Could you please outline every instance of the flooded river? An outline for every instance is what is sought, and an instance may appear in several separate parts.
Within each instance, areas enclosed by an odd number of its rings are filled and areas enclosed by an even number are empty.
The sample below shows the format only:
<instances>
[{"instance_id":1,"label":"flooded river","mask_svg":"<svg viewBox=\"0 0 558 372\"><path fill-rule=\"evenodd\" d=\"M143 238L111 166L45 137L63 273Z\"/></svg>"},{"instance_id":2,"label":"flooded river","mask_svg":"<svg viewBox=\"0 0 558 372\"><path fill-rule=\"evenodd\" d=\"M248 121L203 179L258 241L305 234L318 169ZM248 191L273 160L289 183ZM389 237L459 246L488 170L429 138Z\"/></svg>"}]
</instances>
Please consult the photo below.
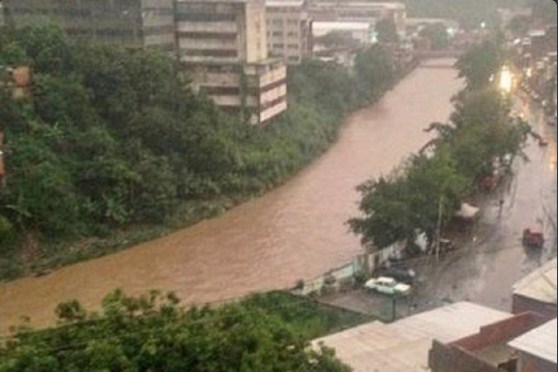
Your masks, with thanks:
<instances>
[{"instance_id":1,"label":"flooded river","mask_svg":"<svg viewBox=\"0 0 558 372\"><path fill-rule=\"evenodd\" d=\"M248 202L221 216L116 254L66 267L44 277L23 279L0 285L0 332L17 322L21 315L29 315L35 325L43 325L53 320L53 308L59 302L76 298L89 308L95 308L106 293L117 287L134 294L154 289L175 291L185 302L194 303L217 301L253 292L292 286L299 278L311 278L345 263L361 250L358 239L348 231L345 221L357 213L358 195L354 188L370 177L387 173L406 156L418 150L430 137L422 130L433 121L445 121L451 111L450 98L463 86L449 60L436 60L415 70L375 105L358 111L347 118L338 140L327 153L283 186L259 198Z\"/></svg>"}]
</instances>

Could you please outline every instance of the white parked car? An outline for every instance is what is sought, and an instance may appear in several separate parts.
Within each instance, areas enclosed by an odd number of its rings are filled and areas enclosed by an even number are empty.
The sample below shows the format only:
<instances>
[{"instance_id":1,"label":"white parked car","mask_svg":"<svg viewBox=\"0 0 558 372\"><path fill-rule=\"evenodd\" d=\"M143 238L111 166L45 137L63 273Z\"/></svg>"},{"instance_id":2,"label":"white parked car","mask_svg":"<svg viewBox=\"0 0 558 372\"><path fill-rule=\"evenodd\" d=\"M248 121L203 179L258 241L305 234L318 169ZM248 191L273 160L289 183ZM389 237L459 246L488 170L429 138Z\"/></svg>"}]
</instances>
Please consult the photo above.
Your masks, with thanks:
<instances>
[{"instance_id":1,"label":"white parked car","mask_svg":"<svg viewBox=\"0 0 558 372\"><path fill-rule=\"evenodd\" d=\"M397 294L400 295L405 295L409 294L411 290L411 286L406 284L397 282L395 279L388 277L379 277L368 280L365 284L365 288L377 291L381 293L393 295Z\"/></svg>"}]
</instances>

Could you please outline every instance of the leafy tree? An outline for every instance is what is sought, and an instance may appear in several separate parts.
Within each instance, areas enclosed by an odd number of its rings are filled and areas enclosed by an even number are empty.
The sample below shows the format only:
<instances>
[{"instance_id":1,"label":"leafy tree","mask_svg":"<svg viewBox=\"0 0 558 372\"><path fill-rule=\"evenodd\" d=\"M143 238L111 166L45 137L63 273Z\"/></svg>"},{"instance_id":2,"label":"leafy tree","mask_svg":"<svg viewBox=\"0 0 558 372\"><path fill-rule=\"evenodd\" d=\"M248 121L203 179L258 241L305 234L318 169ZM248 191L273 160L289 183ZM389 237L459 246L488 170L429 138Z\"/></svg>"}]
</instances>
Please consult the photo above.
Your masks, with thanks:
<instances>
[{"instance_id":1,"label":"leafy tree","mask_svg":"<svg viewBox=\"0 0 558 372\"><path fill-rule=\"evenodd\" d=\"M399 41L399 37L397 31L395 22L389 18L384 18L377 22L376 27L377 36L379 41L383 43L395 43Z\"/></svg>"},{"instance_id":2,"label":"leafy tree","mask_svg":"<svg viewBox=\"0 0 558 372\"><path fill-rule=\"evenodd\" d=\"M193 308L186 310L178 306L178 299L172 294L165 295L155 292L137 297L128 297L120 291L115 291L104 298L100 315L87 313L76 300L59 305L56 310L60 320L60 327L44 331L18 333L16 338L0 348L0 372L28 370L54 371L65 370L118 370L151 371L155 370L182 371L348 371L351 370L336 359L333 350L324 348L310 349L307 339L276 315L261 308L242 303L226 305L217 309L203 308Z\"/></svg>"},{"instance_id":3,"label":"leafy tree","mask_svg":"<svg viewBox=\"0 0 558 372\"><path fill-rule=\"evenodd\" d=\"M468 89L478 89L488 86L490 82L490 77L496 74L501 67L504 61L504 54L502 49L498 42L493 40L487 40L480 44L473 47L460 57L456 64L456 66L459 71L459 77L465 78Z\"/></svg>"},{"instance_id":4,"label":"leafy tree","mask_svg":"<svg viewBox=\"0 0 558 372\"><path fill-rule=\"evenodd\" d=\"M396 75L396 71L394 67L394 61L388 55L381 46L374 46L356 55L355 62L355 70L357 77L357 86L362 90L362 94L370 100L376 99L393 81Z\"/></svg>"},{"instance_id":5,"label":"leafy tree","mask_svg":"<svg viewBox=\"0 0 558 372\"><path fill-rule=\"evenodd\" d=\"M449 43L449 36L446 29L445 25L442 23L436 23L434 24L428 24L420 31L420 35L426 38L431 42L432 48L436 50L443 49L447 47Z\"/></svg>"},{"instance_id":6,"label":"leafy tree","mask_svg":"<svg viewBox=\"0 0 558 372\"><path fill-rule=\"evenodd\" d=\"M497 90L487 85L491 73L500 69L497 45L488 43L485 50L480 46L473 47L458 63L462 73L467 79L468 87L454 98L455 109L449 123L433 123L425 131L435 131L437 136L426 145L417 156L413 156L400 168L387 177L368 181L358 187L362 197L359 208L363 215L348 221L353 232L361 236L362 243L369 249L382 249L398 241L414 242L417 230L426 233L431 242L434 237L441 203L443 211L441 223L445 223L459 207L463 196L472 191L476 181L481 177L492 174L496 165L510 168L515 157L523 155L522 146L529 129L523 121L510 117L510 101ZM480 60L482 65L472 65Z\"/></svg>"},{"instance_id":7,"label":"leafy tree","mask_svg":"<svg viewBox=\"0 0 558 372\"><path fill-rule=\"evenodd\" d=\"M357 47L360 43L352 37L351 33L347 31L330 31L330 32L322 36L314 38L314 44L321 44L329 48L348 47Z\"/></svg>"},{"instance_id":8,"label":"leafy tree","mask_svg":"<svg viewBox=\"0 0 558 372\"><path fill-rule=\"evenodd\" d=\"M260 193L278 184L321 152L334 140L343 114L348 110L379 96L394 80L389 57L380 49L362 52L355 75L341 68L317 61L307 61L289 71L289 110L264 129L246 126L238 117L221 112L207 97L194 94L187 86L189 68L176 64L172 58L156 50L131 50L115 47L72 43L57 27L47 26L6 32L0 35L0 63L16 64L25 63L32 67L33 82L29 97L15 100L8 84L0 83L0 118L5 134L6 186L0 189L0 212L3 228L10 237L2 242L18 249L18 239L30 233L42 241L49 239L53 243L105 233L132 224L162 224L206 217L203 206ZM61 252L65 254L83 257L83 252ZM16 253L9 261L20 262ZM43 257L48 260L50 252L45 250Z\"/></svg>"},{"instance_id":9,"label":"leafy tree","mask_svg":"<svg viewBox=\"0 0 558 372\"><path fill-rule=\"evenodd\" d=\"M406 239L410 242L414 242L417 230L425 232L431 239L434 235L438 219L440 199L444 204L446 212L443 216L445 222L460 205L461 198L468 185L467 179L460 174L454 161L448 151L440 151L430 158L424 155L411 157L403 168L396 171L390 177L366 182L357 189L362 193L362 199L358 208L365 216L357 218L350 219L349 224L354 232L361 235L362 243L370 249L379 248L384 248L398 241Z\"/></svg>"}]
</instances>

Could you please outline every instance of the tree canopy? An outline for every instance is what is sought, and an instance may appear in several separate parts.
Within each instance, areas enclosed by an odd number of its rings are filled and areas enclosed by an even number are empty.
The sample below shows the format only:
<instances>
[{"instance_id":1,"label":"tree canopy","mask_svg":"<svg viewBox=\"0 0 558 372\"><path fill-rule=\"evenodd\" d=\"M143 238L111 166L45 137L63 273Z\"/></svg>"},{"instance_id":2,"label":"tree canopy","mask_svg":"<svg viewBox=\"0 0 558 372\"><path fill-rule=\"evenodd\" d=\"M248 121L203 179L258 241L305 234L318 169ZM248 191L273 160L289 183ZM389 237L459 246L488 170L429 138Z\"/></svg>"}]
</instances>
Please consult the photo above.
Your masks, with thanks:
<instances>
[{"instance_id":1,"label":"tree canopy","mask_svg":"<svg viewBox=\"0 0 558 372\"><path fill-rule=\"evenodd\" d=\"M431 43L433 49L436 50L443 49L447 47L449 43L449 36L447 32L446 27L443 23L436 23L434 24L428 24L420 31L420 35L428 39Z\"/></svg>"},{"instance_id":2,"label":"tree canopy","mask_svg":"<svg viewBox=\"0 0 558 372\"><path fill-rule=\"evenodd\" d=\"M344 372L351 370L335 358L334 351L323 347L310 348L307 335L277 314L262 307L258 298L213 309L208 307L185 309L179 306L179 301L172 293L164 294L155 291L136 297L131 297L118 290L104 297L100 313L89 313L77 301L70 301L59 305L55 310L60 320L57 328L36 332L24 331L0 347L0 371L5 372L28 370L33 371L89 370L126 371L294 371Z\"/></svg>"},{"instance_id":3,"label":"tree canopy","mask_svg":"<svg viewBox=\"0 0 558 372\"><path fill-rule=\"evenodd\" d=\"M384 18L377 22L375 29L377 33L377 37L379 42L388 43L394 43L399 41L399 37L397 31L395 22L389 18Z\"/></svg>"},{"instance_id":4,"label":"tree canopy","mask_svg":"<svg viewBox=\"0 0 558 372\"><path fill-rule=\"evenodd\" d=\"M441 206L442 225L448 222L459 208L464 197L474 191L477 181L482 177L492 174L496 165L509 169L515 157L522 154L522 146L527 128L525 122L510 116L510 101L490 84L489 76L500 69L502 62L499 46L488 42L470 49L456 64L467 81L467 88L454 97L454 111L448 123L433 123L425 131L435 131L436 135L418 155L413 155L400 167L387 176L367 181L358 188L362 195L359 207L362 215L348 221L353 232L360 235L363 245L369 249L382 249L396 242L405 240L412 246L418 232L425 232L431 243L436 233Z\"/></svg>"},{"instance_id":5,"label":"tree canopy","mask_svg":"<svg viewBox=\"0 0 558 372\"><path fill-rule=\"evenodd\" d=\"M496 74L502 66L504 59L504 51L498 40L490 39L472 47L463 55L459 59L456 64L459 73L459 77L465 78L468 89L477 89L485 87L490 84L490 77Z\"/></svg>"},{"instance_id":6,"label":"tree canopy","mask_svg":"<svg viewBox=\"0 0 558 372\"><path fill-rule=\"evenodd\" d=\"M6 66L29 65L32 71L32 84L29 97L15 99L9 84L0 84L0 119L5 135L5 187L0 188L0 277L14 277L30 266L27 256L40 262L64 263L91 256L114 250L115 242L101 243L104 238L133 226L141 226L142 233L130 233L141 237L147 226L180 226L211 216L236 201L271 189L323 151L334 140L343 114L354 107L380 95L394 79L394 74L384 75L386 65L393 65L387 56L378 50L372 59L359 58L359 71L353 76L342 68L315 61L306 61L288 72L289 109L265 128L250 127L238 116L220 110L203 94L194 94L187 86L190 70L167 55L155 50L132 50L115 47L73 43L58 27L44 26L0 34L0 64ZM58 244L94 236L101 241L79 250ZM31 254L23 255L23 246L36 239L45 244L29 244L37 248ZM123 241L138 240L133 235Z\"/></svg>"}]
</instances>

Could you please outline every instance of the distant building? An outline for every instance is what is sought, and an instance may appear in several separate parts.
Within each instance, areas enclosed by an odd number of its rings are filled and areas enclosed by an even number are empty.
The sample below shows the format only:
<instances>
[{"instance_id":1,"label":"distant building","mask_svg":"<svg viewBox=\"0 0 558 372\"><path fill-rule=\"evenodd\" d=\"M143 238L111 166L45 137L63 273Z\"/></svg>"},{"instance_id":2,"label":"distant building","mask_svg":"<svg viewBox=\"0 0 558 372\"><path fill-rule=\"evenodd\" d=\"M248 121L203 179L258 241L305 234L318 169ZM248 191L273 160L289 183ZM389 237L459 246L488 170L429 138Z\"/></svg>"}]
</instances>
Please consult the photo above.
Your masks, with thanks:
<instances>
[{"instance_id":1,"label":"distant building","mask_svg":"<svg viewBox=\"0 0 558 372\"><path fill-rule=\"evenodd\" d=\"M555 258L523 278L512 286L512 313L517 314L529 311L538 313L547 319L551 319L557 317L557 259Z\"/></svg>"},{"instance_id":2,"label":"distant building","mask_svg":"<svg viewBox=\"0 0 558 372\"><path fill-rule=\"evenodd\" d=\"M286 66L280 59L272 59L268 58L265 0L178 0L176 6L178 53L180 60L190 65L194 72L192 85L194 90L204 92L219 106L229 111L248 114L246 118L251 124L264 124L287 108Z\"/></svg>"},{"instance_id":3,"label":"distant building","mask_svg":"<svg viewBox=\"0 0 558 372\"><path fill-rule=\"evenodd\" d=\"M263 0L66 0L4 0L9 22L16 27L50 23L57 24L75 39L83 39L100 44L113 44L133 48L159 47L173 53L193 71L192 89L206 93L219 106L227 110L245 114L246 119L253 124L265 123L286 109L286 69L281 60L272 60L268 57L265 4Z\"/></svg>"},{"instance_id":4,"label":"distant building","mask_svg":"<svg viewBox=\"0 0 558 372\"><path fill-rule=\"evenodd\" d=\"M517 372L557 372L557 322L556 318L524 334L510 342L508 345L517 350L519 354L518 359Z\"/></svg>"},{"instance_id":5,"label":"distant building","mask_svg":"<svg viewBox=\"0 0 558 372\"><path fill-rule=\"evenodd\" d=\"M311 55L312 49L312 22L307 12L305 0L268 0L266 3L266 15L268 47L269 52L272 57L279 57L289 64L299 64L303 58Z\"/></svg>"},{"instance_id":6,"label":"distant building","mask_svg":"<svg viewBox=\"0 0 558 372\"><path fill-rule=\"evenodd\" d=\"M405 36L405 27L407 14L405 4L401 2L382 2L362 1L328 0L313 0L309 8L310 15L314 21L325 22L363 22L375 24L382 19L389 19L394 22L398 33L401 37Z\"/></svg>"},{"instance_id":7,"label":"distant building","mask_svg":"<svg viewBox=\"0 0 558 372\"><path fill-rule=\"evenodd\" d=\"M85 39L96 43L113 44L136 48L151 47L159 47L164 49L173 50L175 46L174 11L173 0L114 0L110 1L84 0L61 1L57 0L3 0L6 13L6 21L16 27L52 23L58 25L71 36L77 39Z\"/></svg>"},{"instance_id":8,"label":"distant building","mask_svg":"<svg viewBox=\"0 0 558 372\"><path fill-rule=\"evenodd\" d=\"M374 30L373 25L366 22L314 22L312 31L314 38L321 37L333 32L345 33L363 45L368 45L372 43Z\"/></svg>"},{"instance_id":9,"label":"distant building","mask_svg":"<svg viewBox=\"0 0 558 372\"><path fill-rule=\"evenodd\" d=\"M376 321L345 330L313 341L314 346L322 343L326 346L335 348L338 358L358 372L366 372L375 371L388 372L419 371L428 370L428 356L433 340L438 340L444 343L451 343L476 332L482 327L509 318L511 314L495 310L467 302L460 302L399 320L393 323L387 324Z\"/></svg>"}]
</instances>

